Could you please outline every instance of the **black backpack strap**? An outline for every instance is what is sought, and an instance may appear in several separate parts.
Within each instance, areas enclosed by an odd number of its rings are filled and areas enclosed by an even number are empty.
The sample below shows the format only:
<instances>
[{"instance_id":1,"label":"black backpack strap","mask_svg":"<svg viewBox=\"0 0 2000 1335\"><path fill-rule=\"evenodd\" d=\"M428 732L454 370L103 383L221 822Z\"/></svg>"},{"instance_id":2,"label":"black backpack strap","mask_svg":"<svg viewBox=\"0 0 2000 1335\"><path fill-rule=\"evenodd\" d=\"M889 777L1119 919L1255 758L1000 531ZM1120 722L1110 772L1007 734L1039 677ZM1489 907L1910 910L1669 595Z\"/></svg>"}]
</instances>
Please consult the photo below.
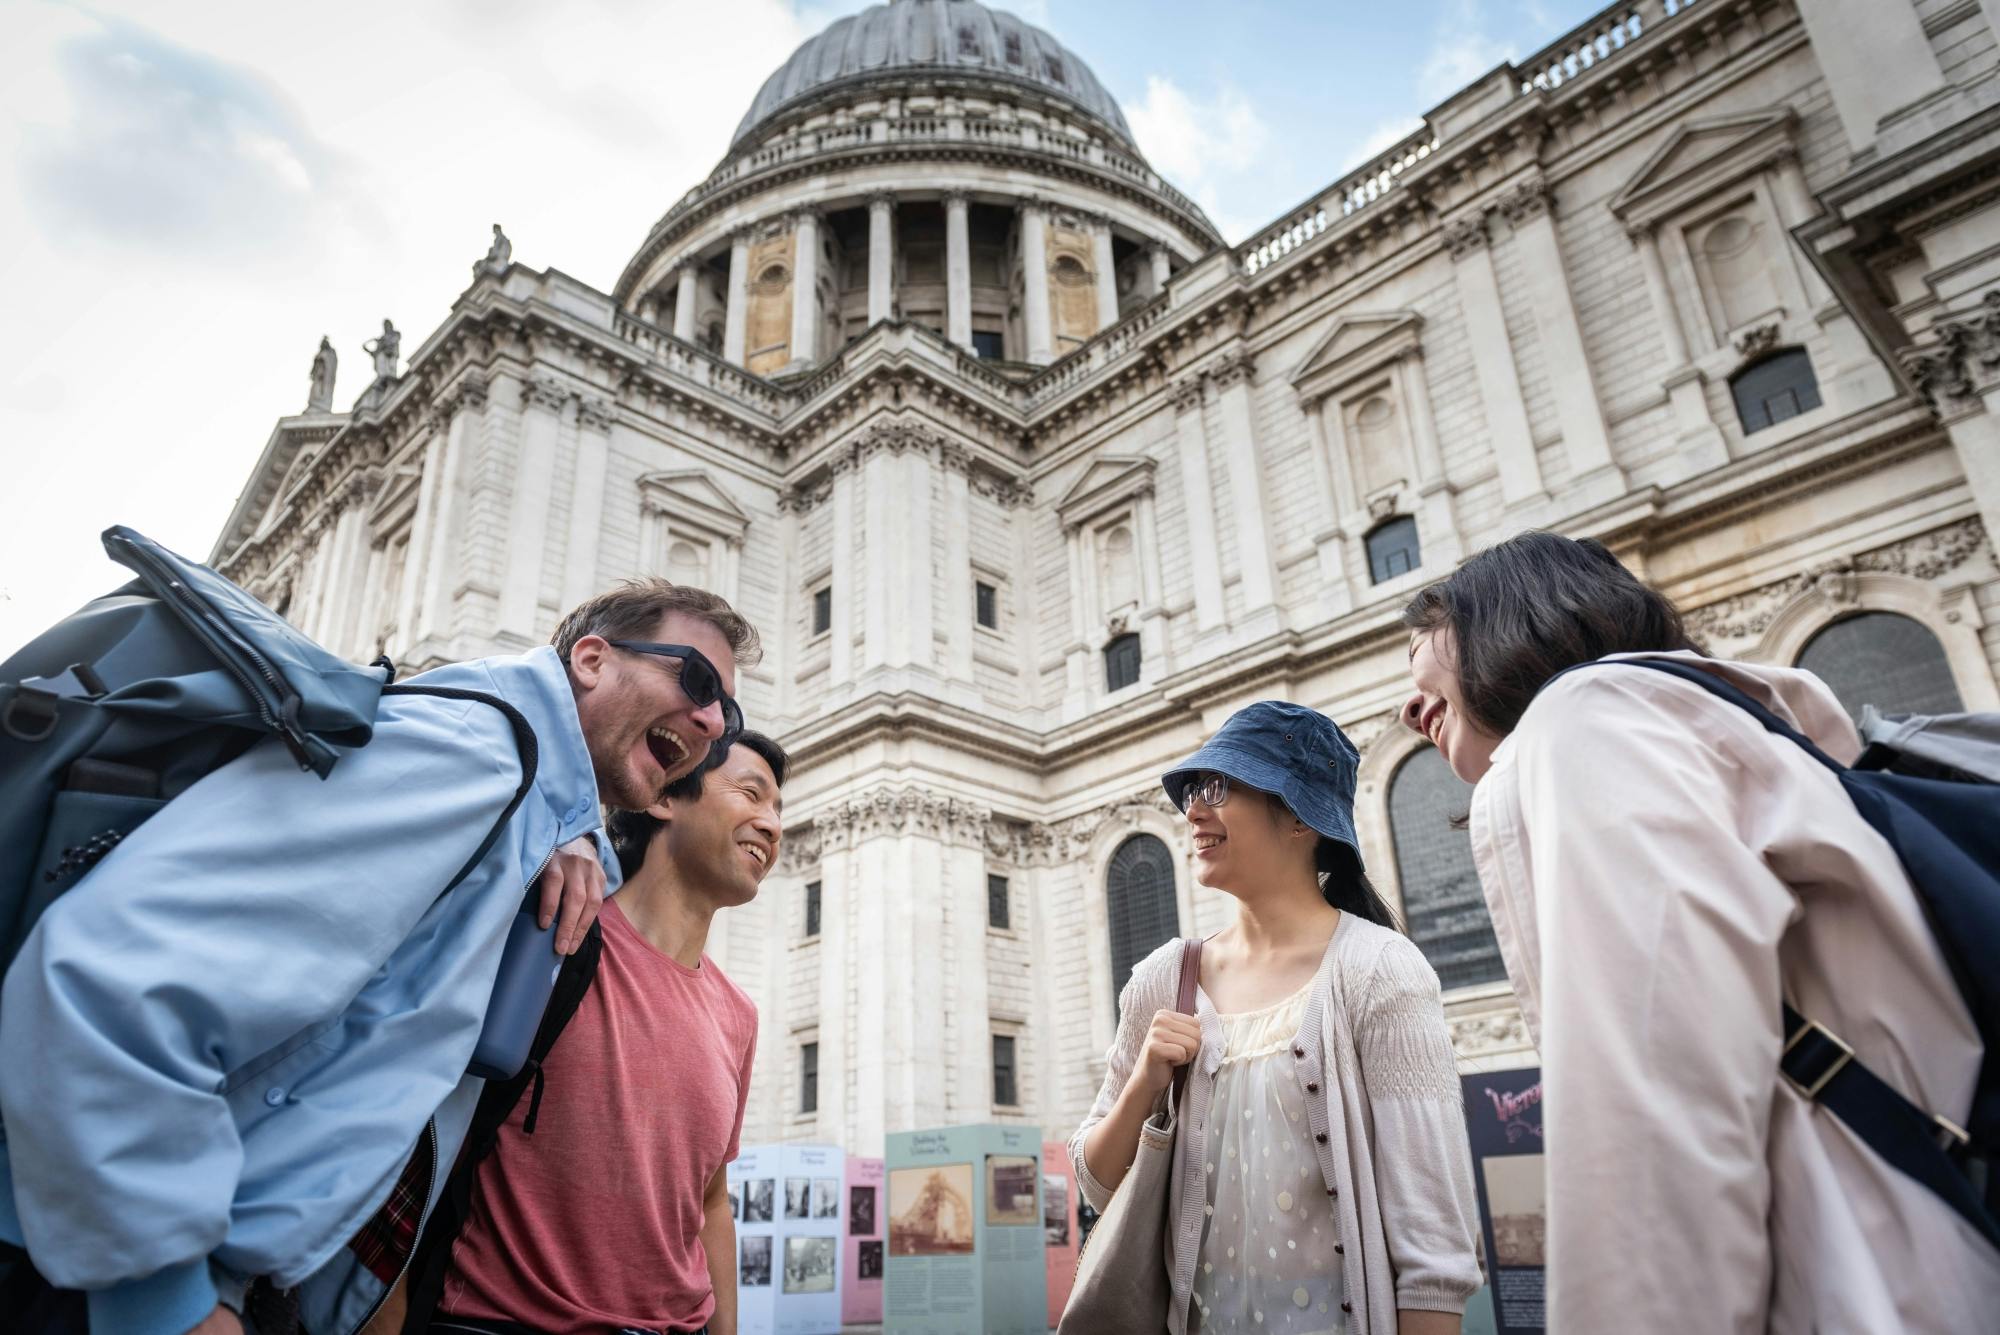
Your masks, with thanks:
<instances>
[{"instance_id":1,"label":"black backpack strap","mask_svg":"<svg viewBox=\"0 0 2000 1335\"><path fill-rule=\"evenodd\" d=\"M1925 1111L1871 1071L1836 1034L1781 1001L1783 1043L1779 1065L1780 1077L1801 1097L1828 1110L1889 1165L1931 1190L1995 1247L2000 1249L2000 1224L1986 1208L1979 1189L1968 1172L1973 1149L1967 1132L1945 1117ZM1600 660L1564 670L1625 665L1661 671L1695 685L1751 715L1770 733L1789 739L1837 775L1848 769L1752 697L1716 674L1680 661L1639 658Z\"/></svg>"},{"instance_id":2,"label":"black backpack strap","mask_svg":"<svg viewBox=\"0 0 2000 1335\"><path fill-rule=\"evenodd\" d=\"M469 689L408 683L385 685L382 690L383 695L423 695L446 699L475 701L495 708L506 718L514 733L522 771L516 791L477 849L441 891L440 896L454 888L470 874L490 851L532 787L538 772L538 741L532 727L518 709L498 696Z\"/></svg>"},{"instance_id":3,"label":"black backpack strap","mask_svg":"<svg viewBox=\"0 0 2000 1335\"><path fill-rule=\"evenodd\" d=\"M479 1167L497 1144L499 1133L526 1090L532 1089L530 1105L522 1130L530 1136L536 1133L544 1084L543 1063L592 985L602 952L602 924L594 923L578 949L563 961L524 1069L511 1080L486 1082L460 1153L438 1201L425 1224L406 1279L407 1304L403 1335L421 1335L428 1330L449 1272L453 1245L468 1219Z\"/></svg>"}]
</instances>

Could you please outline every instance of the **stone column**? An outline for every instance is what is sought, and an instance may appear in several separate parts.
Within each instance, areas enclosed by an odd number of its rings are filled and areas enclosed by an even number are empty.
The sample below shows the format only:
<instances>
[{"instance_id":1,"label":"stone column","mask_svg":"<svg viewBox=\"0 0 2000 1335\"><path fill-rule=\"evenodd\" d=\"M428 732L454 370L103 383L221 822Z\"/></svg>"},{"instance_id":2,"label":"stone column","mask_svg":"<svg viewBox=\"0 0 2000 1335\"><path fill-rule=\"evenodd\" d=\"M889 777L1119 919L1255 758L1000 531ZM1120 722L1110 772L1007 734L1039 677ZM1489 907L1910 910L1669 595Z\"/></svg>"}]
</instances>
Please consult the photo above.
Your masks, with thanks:
<instances>
[{"instance_id":1,"label":"stone column","mask_svg":"<svg viewBox=\"0 0 2000 1335\"><path fill-rule=\"evenodd\" d=\"M790 364L803 367L816 359L817 332L819 327L818 274L820 253L818 213L805 208L796 215L794 226L794 257L792 287L792 316L790 338Z\"/></svg>"},{"instance_id":2,"label":"stone column","mask_svg":"<svg viewBox=\"0 0 2000 1335\"><path fill-rule=\"evenodd\" d=\"M1981 308L1933 323L1930 340L1900 354L1911 381L1936 411L1954 447L1966 483L1988 533L2000 532L2000 372L2000 292L1989 292Z\"/></svg>"},{"instance_id":3,"label":"stone column","mask_svg":"<svg viewBox=\"0 0 2000 1335\"><path fill-rule=\"evenodd\" d=\"M964 192L949 192L944 197L946 228L947 334L948 340L969 350L973 347L969 245L969 198Z\"/></svg>"},{"instance_id":4,"label":"stone column","mask_svg":"<svg viewBox=\"0 0 2000 1335\"><path fill-rule=\"evenodd\" d=\"M932 577L935 531L933 525L932 467L939 450L934 446L905 448L894 460L901 476L903 503L898 518L896 588L890 594L901 606L893 616L892 649L896 663L934 673L936 669L935 638L936 605ZM962 568L947 564L946 589L962 585L969 603L970 560L969 550Z\"/></svg>"},{"instance_id":5,"label":"stone column","mask_svg":"<svg viewBox=\"0 0 2000 1335\"><path fill-rule=\"evenodd\" d=\"M943 809L932 818L942 837L940 850L942 895L949 938L941 955L948 954L956 1056L946 1093L952 1104L951 1121L986 1121L992 1118L991 1079L991 1023L983 830L986 814L954 799L930 799Z\"/></svg>"},{"instance_id":6,"label":"stone column","mask_svg":"<svg viewBox=\"0 0 2000 1335\"><path fill-rule=\"evenodd\" d=\"M1484 215L1474 215L1445 228L1443 238L1452 258L1461 311L1482 400L1485 433L1493 449L1504 503L1510 507L1530 505L1547 499L1503 315Z\"/></svg>"},{"instance_id":7,"label":"stone column","mask_svg":"<svg viewBox=\"0 0 2000 1335\"><path fill-rule=\"evenodd\" d=\"M874 888L857 883L852 873L852 856L843 848L837 851L828 846L834 841L822 839L819 866L805 868L799 884L817 879L821 886L820 936L816 946L805 947L818 952L817 1036L820 1075L816 1138L831 1144L848 1144L849 1125L846 1077L868 1044L849 1005L848 978L840 963L855 956L857 932L865 932L867 919L875 915L860 910L872 900ZM787 944L801 919L795 916L777 941ZM787 899L798 913L801 896ZM790 954L783 943L777 949Z\"/></svg>"},{"instance_id":8,"label":"stone column","mask_svg":"<svg viewBox=\"0 0 2000 1335\"><path fill-rule=\"evenodd\" d=\"M1142 657L1141 680L1149 682L1168 676L1169 672L1164 590L1162 586L1156 498L1151 485L1136 498L1134 507L1135 555L1141 578L1141 598L1139 611Z\"/></svg>"},{"instance_id":9,"label":"stone column","mask_svg":"<svg viewBox=\"0 0 2000 1335\"><path fill-rule=\"evenodd\" d=\"M1023 277L1023 310L1026 340L1026 361L1043 366L1053 360L1053 341L1047 256L1047 206L1031 199L1020 207L1021 268Z\"/></svg>"},{"instance_id":10,"label":"stone column","mask_svg":"<svg viewBox=\"0 0 2000 1335\"><path fill-rule=\"evenodd\" d=\"M908 527L899 461L888 448L864 443L861 448L861 502L865 517L865 560L861 571L863 624L861 654L861 674L905 661L901 652L903 599L912 592L903 587L902 575L911 546L920 540ZM921 539L928 556L928 533Z\"/></svg>"},{"instance_id":11,"label":"stone column","mask_svg":"<svg viewBox=\"0 0 2000 1335\"><path fill-rule=\"evenodd\" d=\"M746 358L749 247L750 239L749 229L740 229L732 235L726 305L723 358L732 365L742 366Z\"/></svg>"},{"instance_id":12,"label":"stone column","mask_svg":"<svg viewBox=\"0 0 2000 1335\"><path fill-rule=\"evenodd\" d=\"M453 629L451 613L459 571L458 534L463 525L465 457L470 450L474 408L483 414L487 389L483 382L467 381L459 387L444 444L432 521L432 535L427 547L417 632L412 638L412 645L431 641L429 653L444 657L452 657L448 641Z\"/></svg>"},{"instance_id":13,"label":"stone column","mask_svg":"<svg viewBox=\"0 0 2000 1335\"><path fill-rule=\"evenodd\" d=\"M1691 362L1690 351L1678 308L1665 272L1652 225L1631 229L1630 233L1640 264L1643 280L1662 340L1663 362L1667 372L1663 381L1669 400L1682 452L1696 471L1704 471L1728 462L1726 440L1711 418L1703 375Z\"/></svg>"},{"instance_id":14,"label":"stone column","mask_svg":"<svg viewBox=\"0 0 2000 1335\"><path fill-rule=\"evenodd\" d=\"M434 540L433 528L448 429L441 413L428 423L429 438L424 442L417 499L411 522L394 612L396 632L395 649L398 655L407 657L416 641L430 548Z\"/></svg>"},{"instance_id":15,"label":"stone column","mask_svg":"<svg viewBox=\"0 0 2000 1335\"><path fill-rule=\"evenodd\" d=\"M366 511L374 488L360 476L351 477L344 491L344 505L336 525L330 601L323 615L324 633L330 648L344 656L358 660L371 645L360 644L362 616L372 590L368 577L371 551L370 526Z\"/></svg>"},{"instance_id":16,"label":"stone column","mask_svg":"<svg viewBox=\"0 0 2000 1335\"><path fill-rule=\"evenodd\" d=\"M1170 254L1166 247L1156 244L1150 250L1150 262L1156 293L1165 291L1171 275Z\"/></svg>"},{"instance_id":17,"label":"stone column","mask_svg":"<svg viewBox=\"0 0 2000 1335\"><path fill-rule=\"evenodd\" d=\"M947 451L943 460L943 513L940 517L945 545L944 565L945 597L943 611L947 649L947 675L953 680L970 684L974 679L975 610L973 600L974 576L971 555L971 494L969 473L973 465L970 456L955 448Z\"/></svg>"},{"instance_id":18,"label":"stone column","mask_svg":"<svg viewBox=\"0 0 2000 1335\"><path fill-rule=\"evenodd\" d=\"M1109 219L1095 218L1090 223L1096 284L1095 282L1100 332L1118 322L1119 312L1112 233Z\"/></svg>"},{"instance_id":19,"label":"stone column","mask_svg":"<svg viewBox=\"0 0 2000 1335\"><path fill-rule=\"evenodd\" d=\"M1860 154L1874 146L1880 123L1891 114L1944 88L1944 75L1911 0L1799 0L1800 17L1853 151Z\"/></svg>"},{"instance_id":20,"label":"stone column","mask_svg":"<svg viewBox=\"0 0 2000 1335\"><path fill-rule=\"evenodd\" d=\"M832 623L830 629L829 682L839 687L850 683L855 676L853 614L856 601L863 596L855 552L860 508L858 460L850 453L834 460L831 498L833 550L831 564Z\"/></svg>"},{"instance_id":21,"label":"stone column","mask_svg":"<svg viewBox=\"0 0 2000 1335\"><path fill-rule=\"evenodd\" d=\"M695 323L697 314L699 266L696 258L690 257L678 268L676 300L672 331L674 337L686 342L693 342L696 334Z\"/></svg>"},{"instance_id":22,"label":"stone column","mask_svg":"<svg viewBox=\"0 0 2000 1335\"><path fill-rule=\"evenodd\" d=\"M1181 381L1173 387L1178 455L1198 633L1207 633L1223 625L1224 604L1217 532L1203 414L1205 383L1199 376Z\"/></svg>"},{"instance_id":23,"label":"stone column","mask_svg":"<svg viewBox=\"0 0 2000 1335\"><path fill-rule=\"evenodd\" d=\"M1336 401L1323 398L1302 404L1314 450L1322 465L1315 473L1321 489L1321 507L1327 519L1312 535L1317 555L1318 597L1321 619L1331 619L1351 609L1354 601L1346 570L1346 528L1360 508L1338 425Z\"/></svg>"},{"instance_id":24,"label":"stone column","mask_svg":"<svg viewBox=\"0 0 2000 1335\"><path fill-rule=\"evenodd\" d=\"M1417 487L1424 523L1420 536L1424 547L1421 556L1423 563L1445 571L1456 566L1462 556L1463 542L1456 522L1455 489L1446 476L1424 360L1420 352L1412 349L1396 363L1395 373L1402 400L1407 406L1418 474Z\"/></svg>"},{"instance_id":25,"label":"stone column","mask_svg":"<svg viewBox=\"0 0 2000 1335\"><path fill-rule=\"evenodd\" d=\"M1245 618L1273 605L1276 600L1276 576L1266 519L1269 508L1264 471L1256 440L1249 393L1254 374L1254 363L1248 352L1240 351L1225 358L1212 375L1218 391L1225 468L1230 478Z\"/></svg>"},{"instance_id":26,"label":"stone column","mask_svg":"<svg viewBox=\"0 0 2000 1335\"><path fill-rule=\"evenodd\" d=\"M561 615L603 590L599 587L598 552L602 531L609 447L609 434L614 415L611 403L584 397L578 404L575 462L571 470L571 496L568 532L566 540Z\"/></svg>"},{"instance_id":27,"label":"stone column","mask_svg":"<svg viewBox=\"0 0 2000 1335\"><path fill-rule=\"evenodd\" d=\"M868 323L872 325L893 318L894 197L886 194L877 194L869 199Z\"/></svg>"},{"instance_id":28,"label":"stone column","mask_svg":"<svg viewBox=\"0 0 2000 1335\"><path fill-rule=\"evenodd\" d=\"M1553 222L1553 195L1545 182L1534 180L1521 185L1500 203L1521 248L1524 272L1537 277L1534 310L1570 470L1566 491L1575 491L1581 483L1591 488L1588 503L1623 492L1624 480L1616 466L1585 349L1573 295Z\"/></svg>"},{"instance_id":29,"label":"stone column","mask_svg":"<svg viewBox=\"0 0 2000 1335\"><path fill-rule=\"evenodd\" d=\"M524 649L541 642L535 625L540 602L540 584L548 530L550 498L554 488L558 432L572 394L567 385L548 377L537 377L521 385L520 446L513 480L504 573L499 602L498 632Z\"/></svg>"}]
</instances>

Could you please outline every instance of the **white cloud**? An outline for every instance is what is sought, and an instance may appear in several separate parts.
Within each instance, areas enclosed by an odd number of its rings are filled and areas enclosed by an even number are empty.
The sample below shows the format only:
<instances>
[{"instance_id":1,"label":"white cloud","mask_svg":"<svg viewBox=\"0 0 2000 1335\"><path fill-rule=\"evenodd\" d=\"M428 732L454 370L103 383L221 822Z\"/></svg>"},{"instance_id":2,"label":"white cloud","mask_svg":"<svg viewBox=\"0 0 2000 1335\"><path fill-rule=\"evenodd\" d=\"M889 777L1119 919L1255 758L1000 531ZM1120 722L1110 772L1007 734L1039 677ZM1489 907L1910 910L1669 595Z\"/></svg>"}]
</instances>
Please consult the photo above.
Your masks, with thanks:
<instances>
[{"instance_id":1,"label":"white cloud","mask_svg":"<svg viewBox=\"0 0 2000 1335\"><path fill-rule=\"evenodd\" d=\"M9 37L0 54L0 285L17 317L0 323L0 453L8 468L4 494L25 501L0 529L0 657L81 602L121 582L95 536L110 523L129 523L187 553L204 558L277 417L303 407L311 358L322 333L330 334L344 362L336 402L348 402L366 379L361 343L392 315L412 350L444 317L501 220L520 260L608 288L656 219L714 166L761 81L807 35L788 0L572 0L560 5L353 0L335 9L273 0L99 0L94 8L3 0Z\"/></svg>"},{"instance_id":2,"label":"white cloud","mask_svg":"<svg viewBox=\"0 0 2000 1335\"><path fill-rule=\"evenodd\" d=\"M1417 89L1428 105L1435 105L1518 54L1516 41L1492 36L1482 27L1482 10L1475 0L1453 0L1446 7L1431 46L1418 70Z\"/></svg>"},{"instance_id":3,"label":"white cloud","mask_svg":"<svg viewBox=\"0 0 2000 1335\"><path fill-rule=\"evenodd\" d=\"M1229 182L1254 172L1269 139L1268 127L1250 100L1237 88L1224 84L1206 99L1192 96L1169 77L1149 75L1143 99L1123 107L1139 147L1154 168L1199 202L1228 240L1237 241L1268 219L1241 215L1223 202Z\"/></svg>"}]
</instances>

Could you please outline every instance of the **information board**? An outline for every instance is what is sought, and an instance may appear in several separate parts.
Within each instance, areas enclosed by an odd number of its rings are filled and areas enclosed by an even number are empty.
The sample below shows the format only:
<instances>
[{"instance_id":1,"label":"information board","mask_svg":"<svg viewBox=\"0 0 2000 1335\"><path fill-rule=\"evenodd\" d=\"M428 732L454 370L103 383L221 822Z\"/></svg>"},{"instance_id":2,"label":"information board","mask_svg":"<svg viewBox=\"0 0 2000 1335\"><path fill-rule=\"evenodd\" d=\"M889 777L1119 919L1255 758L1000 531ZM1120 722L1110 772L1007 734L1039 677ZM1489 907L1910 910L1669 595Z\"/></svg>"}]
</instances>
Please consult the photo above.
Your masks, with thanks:
<instances>
[{"instance_id":1,"label":"information board","mask_svg":"<svg viewBox=\"0 0 2000 1335\"><path fill-rule=\"evenodd\" d=\"M885 1171L883 1159L849 1157L846 1161L846 1217L843 1241L842 1312L844 1322L849 1325L880 1324L883 1316L883 1295L886 1245L884 1201Z\"/></svg>"},{"instance_id":2,"label":"information board","mask_svg":"<svg viewBox=\"0 0 2000 1335\"><path fill-rule=\"evenodd\" d=\"M979 1125L890 1134L887 1138L886 1173L887 1254L884 1293L884 1330L892 1335L1046 1335L1048 1315L1040 1132L1031 1126Z\"/></svg>"},{"instance_id":3,"label":"information board","mask_svg":"<svg viewBox=\"0 0 2000 1335\"><path fill-rule=\"evenodd\" d=\"M1462 1076L1481 1219L1482 1242L1494 1330L1500 1335L1523 1335L1545 1329L1546 1203L1540 1073L1538 1067Z\"/></svg>"},{"instance_id":4,"label":"information board","mask_svg":"<svg viewBox=\"0 0 2000 1335\"><path fill-rule=\"evenodd\" d=\"M844 1215L845 1155L838 1147L814 1145L767 1145L743 1148L727 1174L737 1214L738 1248L738 1319L741 1335L837 1335L842 1325L839 1257Z\"/></svg>"},{"instance_id":5,"label":"information board","mask_svg":"<svg viewBox=\"0 0 2000 1335\"><path fill-rule=\"evenodd\" d=\"M1073 1169L1066 1146L1056 1142L1045 1142L1042 1148L1043 1218L1048 1310L1048 1326L1053 1329L1067 1303L1073 1284L1081 1240L1076 1208L1078 1196Z\"/></svg>"}]
</instances>

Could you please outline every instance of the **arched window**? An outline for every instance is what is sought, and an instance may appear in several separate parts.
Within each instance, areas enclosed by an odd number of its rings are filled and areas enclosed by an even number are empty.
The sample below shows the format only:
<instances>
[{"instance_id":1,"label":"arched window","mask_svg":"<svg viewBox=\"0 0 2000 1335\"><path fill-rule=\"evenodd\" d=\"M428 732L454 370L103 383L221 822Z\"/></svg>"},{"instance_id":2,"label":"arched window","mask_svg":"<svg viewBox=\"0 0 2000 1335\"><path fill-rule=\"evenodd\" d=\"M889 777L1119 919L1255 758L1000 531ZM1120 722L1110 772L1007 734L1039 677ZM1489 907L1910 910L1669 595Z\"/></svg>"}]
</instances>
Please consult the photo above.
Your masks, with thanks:
<instances>
[{"instance_id":1,"label":"arched window","mask_svg":"<svg viewBox=\"0 0 2000 1335\"><path fill-rule=\"evenodd\" d=\"M1417 569L1421 563L1419 539L1415 519L1409 516L1395 516L1376 526L1364 538L1372 583L1380 583Z\"/></svg>"},{"instance_id":2,"label":"arched window","mask_svg":"<svg viewBox=\"0 0 2000 1335\"><path fill-rule=\"evenodd\" d=\"M1472 788L1453 774L1440 752L1426 746L1402 762L1389 783L1389 809L1395 855L1409 934L1436 970L1445 991L1504 979L1505 971L1475 867L1468 832L1453 827L1452 820L1468 810Z\"/></svg>"},{"instance_id":3,"label":"arched window","mask_svg":"<svg viewBox=\"0 0 2000 1335\"><path fill-rule=\"evenodd\" d=\"M1052 267L1053 276L1059 284L1067 286L1081 286L1094 281L1094 276L1076 256L1064 254L1057 257Z\"/></svg>"},{"instance_id":4,"label":"arched window","mask_svg":"<svg viewBox=\"0 0 2000 1335\"><path fill-rule=\"evenodd\" d=\"M1818 675L1857 720L1865 703L1887 714L1929 714L1961 712L1963 705L1942 644L1928 628L1908 617L1888 612L1865 612L1828 625L1808 642L1795 664Z\"/></svg>"},{"instance_id":5,"label":"arched window","mask_svg":"<svg viewBox=\"0 0 2000 1335\"><path fill-rule=\"evenodd\" d=\"M1112 855L1106 877L1107 910L1114 1000L1121 992L1137 963L1179 932L1172 856L1167 846L1155 836L1139 834L1126 839Z\"/></svg>"},{"instance_id":6,"label":"arched window","mask_svg":"<svg viewBox=\"0 0 2000 1335\"><path fill-rule=\"evenodd\" d=\"M1114 692L1136 683L1140 678L1142 662L1140 636L1129 632L1112 639L1104 648L1104 656L1107 692Z\"/></svg>"},{"instance_id":7,"label":"arched window","mask_svg":"<svg viewBox=\"0 0 2000 1335\"><path fill-rule=\"evenodd\" d=\"M1808 354L1801 348L1788 348L1747 366L1731 378L1730 385L1741 424L1746 434L1754 433L1821 406L1821 398Z\"/></svg>"}]
</instances>

